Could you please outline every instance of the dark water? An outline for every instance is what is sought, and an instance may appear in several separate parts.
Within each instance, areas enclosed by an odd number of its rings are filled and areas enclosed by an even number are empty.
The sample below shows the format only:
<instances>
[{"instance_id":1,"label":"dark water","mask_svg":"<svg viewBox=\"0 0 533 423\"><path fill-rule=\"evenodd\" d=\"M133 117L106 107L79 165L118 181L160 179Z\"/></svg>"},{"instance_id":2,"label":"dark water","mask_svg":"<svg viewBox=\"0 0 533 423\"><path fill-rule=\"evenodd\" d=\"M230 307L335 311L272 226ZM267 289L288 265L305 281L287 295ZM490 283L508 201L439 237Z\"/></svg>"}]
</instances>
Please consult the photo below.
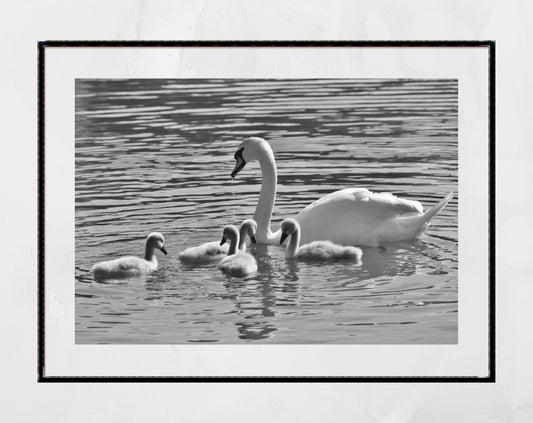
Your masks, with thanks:
<instances>
[{"instance_id":1,"label":"dark water","mask_svg":"<svg viewBox=\"0 0 533 423\"><path fill-rule=\"evenodd\" d=\"M277 230L282 219L291 216L322 195L341 188L358 186L417 200L428 209L450 191L457 191L457 80L153 80L76 80L76 343L176 344L193 342L240 343L457 343L458 298L457 196L440 212L420 242L393 245L383 249L365 247L362 266L341 264L317 265L286 260L280 246L257 246L251 249L259 268L256 276L240 279L224 276L214 264L196 267L180 264L177 254L185 248L220 239L223 226L253 216L260 189L260 173L257 163L246 166L233 184L230 178L236 146L247 136L261 136L269 141L277 157L278 189L272 227ZM146 276L105 283L95 282L88 270L94 262L130 254L142 255L144 240L152 230L164 233L169 256L159 255L159 269Z\"/></svg>"}]
</instances>

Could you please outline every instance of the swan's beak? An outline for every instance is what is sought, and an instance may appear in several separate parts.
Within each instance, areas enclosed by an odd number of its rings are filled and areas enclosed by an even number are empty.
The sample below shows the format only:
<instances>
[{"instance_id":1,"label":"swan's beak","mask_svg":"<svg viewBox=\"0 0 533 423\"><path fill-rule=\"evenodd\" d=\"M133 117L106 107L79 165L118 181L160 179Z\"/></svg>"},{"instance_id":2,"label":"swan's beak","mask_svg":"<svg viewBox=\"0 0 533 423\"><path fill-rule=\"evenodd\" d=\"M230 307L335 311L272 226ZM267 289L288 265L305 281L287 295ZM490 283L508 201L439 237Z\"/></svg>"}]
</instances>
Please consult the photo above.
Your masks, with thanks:
<instances>
[{"instance_id":1,"label":"swan's beak","mask_svg":"<svg viewBox=\"0 0 533 423\"><path fill-rule=\"evenodd\" d=\"M231 178L234 179L237 174L245 167L246 163L246 162L243 157L242 154L243 149L239 149L235 154L234 157L236 161L236 165L231 173Z\"/></svg>"},{"instance_id":2,"label":"swan's beak","mask_svg":"<svg viewBox=\"0 0 533 423\"><path fill-rule=\"evenodd\" d=\"M283 243L288 236L288 234L284 233L282 233L280 239L280 244L284 244Z\"/></svg>"},{"instance_id":3,"label":"swan's beak","mask_svg":"<svg viewBox=\"0 0 533 423\"><path fill-rule=\"evenodd\" d=\"M168 254L166 248L163 246L159 249L166 255Z\"/></svg>"},{"instance_id":4,"label":"swan's beak","mask_svg":"<svg viewBox=\"0 0 533 423\"><path fill-rule=\"evenodd\" d=\"M245 161L241 159L242 160L237 160L237 162L232 172L231 173L231 178L234 179L237 174L245 167L246 163Z\"/></svg>"},{"instance_id":5,"label":"swan's beak","mask_svg":"<svg viewBox=\"0 0 533 423\"><path fill-rule=\"evenodd\" d=\"M226 240L223 236L220 242L220 246L224 245L226 242Z\"/></svg>"},{"instance_id":6,"label":"swan's beak","mask_svg":"<svg viewBox=\"0 0 533 423\"><path fill-rule=\"evenodd\" d=\"M255 244L257 243L254 235L251 235L250 237L251 241Z\"/></svg>"}]
</instances>

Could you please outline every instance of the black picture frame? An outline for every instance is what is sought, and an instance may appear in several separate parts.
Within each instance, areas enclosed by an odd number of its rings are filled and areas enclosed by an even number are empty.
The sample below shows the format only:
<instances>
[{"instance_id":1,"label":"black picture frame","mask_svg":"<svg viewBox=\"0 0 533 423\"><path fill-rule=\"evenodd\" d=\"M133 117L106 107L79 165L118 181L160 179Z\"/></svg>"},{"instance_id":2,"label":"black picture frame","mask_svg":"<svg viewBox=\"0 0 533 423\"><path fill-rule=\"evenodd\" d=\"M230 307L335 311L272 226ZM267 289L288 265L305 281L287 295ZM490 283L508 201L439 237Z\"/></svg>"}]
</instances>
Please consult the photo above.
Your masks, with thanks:
<instances>
[{"instance_id":1,"label":"black picture frame","mask_svg":"<svg viewBox=\"0 0 533 423\"><path fill-rule=\"evenodd\" d=\"M495 383L496 377L495 282L495 123L495 90L496 52L495 41L486 40L476 41L424 41L415 41L42 41L38 42L38 200L38 276L37 285L38 291L37 338L37 380L41 383L168 383L174 382L203 383L339 383ZM488 159L489 173L489 199L488 210L489 244L488 259L489 263L488 334L489 369L487 377L461 376L389 376L304 376L157 376L46 376L45 370L45 197L45 64L47 47L180 47L271 47L328 48L343 47L414 47L418 48L433 47L482 47L488 49L488 75L489 155Z\"/></svg>"}]
</instances>

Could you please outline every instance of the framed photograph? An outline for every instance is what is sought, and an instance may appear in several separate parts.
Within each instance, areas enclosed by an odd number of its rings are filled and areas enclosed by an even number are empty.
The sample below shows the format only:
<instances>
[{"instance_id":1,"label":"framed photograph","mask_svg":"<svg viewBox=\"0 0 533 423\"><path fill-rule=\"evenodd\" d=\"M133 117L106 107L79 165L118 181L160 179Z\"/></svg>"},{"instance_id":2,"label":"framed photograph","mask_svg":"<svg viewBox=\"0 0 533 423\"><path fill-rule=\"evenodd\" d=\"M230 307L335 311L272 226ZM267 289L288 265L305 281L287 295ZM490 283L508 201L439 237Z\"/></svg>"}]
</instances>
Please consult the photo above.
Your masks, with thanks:
<instances>
[{"instance_id":1,"label":"framed photograph","mask_svg":"<svg viewBox=\"0 0 533 423\"><path fill-rule=\"evenodd\" d=\"M39 382L205 382L495 382L494 184L495 120L495 46L493 41L295 42L103 42L49 41L39 43Z\"/></svg>"}]
</instances>

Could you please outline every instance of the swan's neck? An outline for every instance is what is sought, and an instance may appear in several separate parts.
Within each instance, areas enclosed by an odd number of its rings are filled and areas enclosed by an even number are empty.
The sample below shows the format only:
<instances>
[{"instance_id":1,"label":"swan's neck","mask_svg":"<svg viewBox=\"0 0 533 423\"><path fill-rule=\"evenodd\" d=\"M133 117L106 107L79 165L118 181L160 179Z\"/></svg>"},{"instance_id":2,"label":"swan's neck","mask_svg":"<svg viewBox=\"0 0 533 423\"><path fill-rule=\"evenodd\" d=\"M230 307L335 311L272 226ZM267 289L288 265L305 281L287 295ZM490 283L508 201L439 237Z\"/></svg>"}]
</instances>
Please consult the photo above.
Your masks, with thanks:
<instances>
[{"instance_id":1,"label":"swan's neck","mask_svg":"<svg viewBox=\"0 0 533 423\"><path fill-rule=\"evenodd\" d=\"M245 227L241 227L239 231L239 237L238 250L241 251L245 251L246 249L246 229Z\"/></svg>"},{"instance_id":2,"label":"swan's neck","mask_svg":"<svg viewBox=\"0 0 533 423\"><path fill-rule=\"evenodd\" d=\"M262 182L259 200L254 215L254 219L257 223L257 234L258 238L271 238L270 224L276 195L277 175L275 160L272 150L263 150L259 160L262 176Z\"/></svg>"},{"instance_id":3,"label":"swan's neck","mask_svg":"<svg viewBox=\"0 0 533 423\"><path fill-rule=\"evenodd\" d=\"M227 255L229 256L237 253L237 247L239 243L239 238L238 236L236 237L231 239L230 245Z\"/></svg>"},{"instance_id":4,"label":"swan's neck","mask_svg":"<svg viewBox=\"0 0 533 423\"><path fill-rule=\"evenodd\" d=\"M157 260L155 254L155 248L151 245L146 244L145 251L144 259L148 261L153 261L157 262Z\"/></svg>"},{"instance_id":5,"label":"swan's neck","mask_svg":"<svg viewBox=\"0 0 533 423\"><path fill-rule=\"evenodd\" d=\"M286 250L286 255L289 257L294 257L296 254L298 250L300 243L300 231L296 230L290 237L289 243Z\"/></svg>"}]
</instances>

